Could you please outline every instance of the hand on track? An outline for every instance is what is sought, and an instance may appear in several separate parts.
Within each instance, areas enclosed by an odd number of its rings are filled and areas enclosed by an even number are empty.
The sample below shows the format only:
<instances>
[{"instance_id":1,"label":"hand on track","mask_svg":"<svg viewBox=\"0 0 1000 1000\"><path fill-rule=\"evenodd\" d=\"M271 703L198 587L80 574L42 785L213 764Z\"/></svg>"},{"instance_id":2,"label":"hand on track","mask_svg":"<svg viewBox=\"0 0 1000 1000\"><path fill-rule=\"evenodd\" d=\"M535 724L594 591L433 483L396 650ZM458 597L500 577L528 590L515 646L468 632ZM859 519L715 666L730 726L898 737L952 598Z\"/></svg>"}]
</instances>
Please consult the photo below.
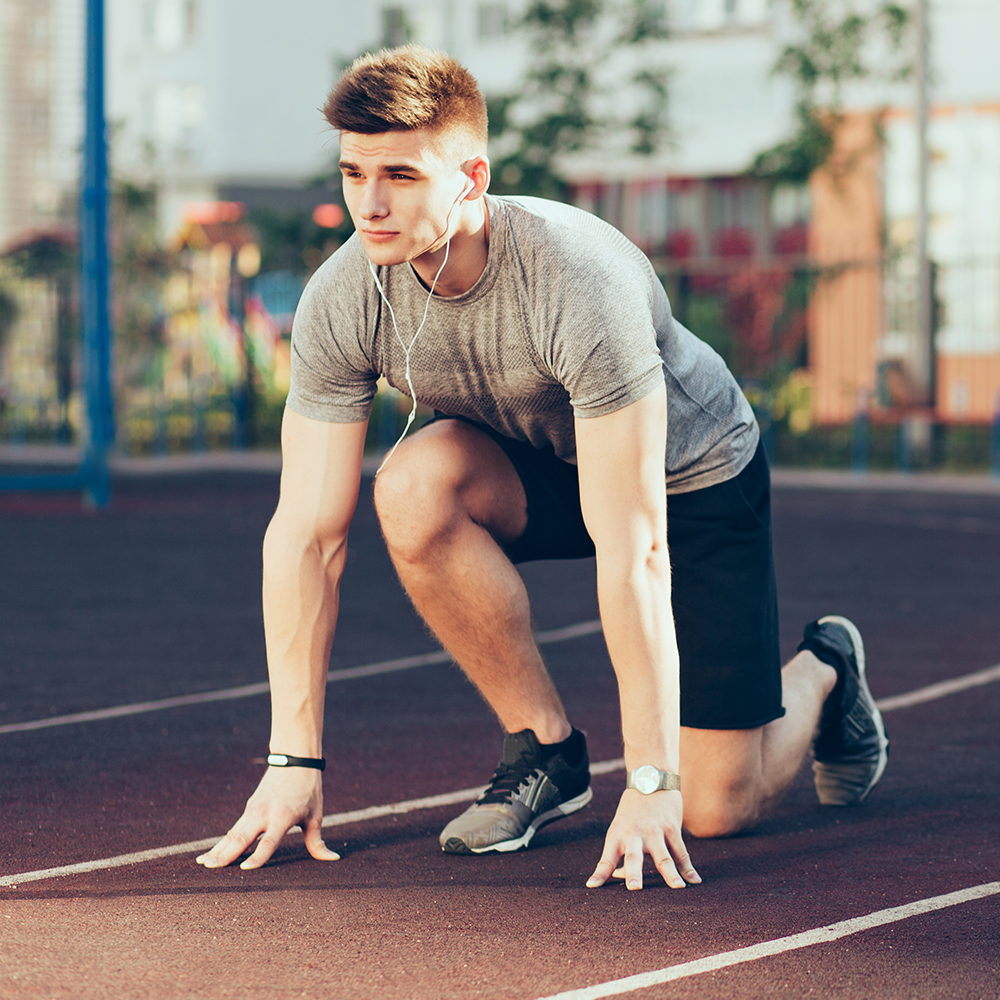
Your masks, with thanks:
<instances>
[{"instance_id":1,"label":"hand on track","mask_svg":"<svg viewBox=\"0 0 1000 1000\"><path fill-rule=\"evenodd\" d=\"M601 860L586 885L590 888L601 886L611 877L625 878L627 889L641 889L643 884L643 861L646 854L650 855L657 869L671 888L683 888L688 883L696 884L702 881L692 864L684 844L681 831L683 804L680 791L659 791L647 796L628 788L623 793L614 819L608 831Z\"/></svg>"},{"instance_id":2,"label":"hand on track","mask_svg":"<svg viewBox=\"0 0 1000 1000\"><path fill-rule=\"evenodd\" d=\"M325 861L339 860L339 855L328 849L322 838L321 827L323 805L321 773L315 770L296 767L270 767L246 805L243 815L224 837L209 851L197 857L196 861L208 868L222 867L230 864L247 851L259 836L260 840L251 856L241 863L241 869L254 869L263 865L271 856L284 835L294 826L299 825L304 831L306 847L312 857Z\"/></svg>"}]
</instances>

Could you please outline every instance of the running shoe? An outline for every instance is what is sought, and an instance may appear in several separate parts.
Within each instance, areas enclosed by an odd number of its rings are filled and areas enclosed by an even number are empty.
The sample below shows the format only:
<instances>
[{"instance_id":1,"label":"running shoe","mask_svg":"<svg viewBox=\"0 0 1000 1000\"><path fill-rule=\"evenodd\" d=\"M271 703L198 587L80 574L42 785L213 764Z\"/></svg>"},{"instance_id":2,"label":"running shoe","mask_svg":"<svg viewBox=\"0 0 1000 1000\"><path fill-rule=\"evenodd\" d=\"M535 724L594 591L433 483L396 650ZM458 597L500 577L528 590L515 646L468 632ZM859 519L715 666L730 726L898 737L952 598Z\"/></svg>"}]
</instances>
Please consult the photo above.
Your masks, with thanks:
<instances>
[{"instance_id":1,"label":"running shoe","mask_svg":"<svg viewBox=\"0 0 1000 1000\"><path fill-rule=\"evenodd\" d=\"M839 680L824 705L813 747L814 782L820 802L825 805L845 806L858 804L864 800L881 777L887 764L888 743L882 718L867 684L863 641L857 627L846 618L830 615L808 625L798 649L812 651L818 658L836 669Z\"/></svg>"},{"instance_id":2,"label":"running shoe","mask_svg":"<svg viewBox=\"0 0 1000 1000\"><path fill-rule=\"evenodd\" d=\"M527 846L537 830L546 824L580 810L591 801L592 792L589 786L589 763L584 734L576 730L555 752L551 745L540 744L534 732L529 729L505 736L501 759L488 786L471 806L447 825L439 837L442 848L447 853L465 854L514 851ZM566 755L577 763L570 765Z\"/></svg>"}]
</instances>

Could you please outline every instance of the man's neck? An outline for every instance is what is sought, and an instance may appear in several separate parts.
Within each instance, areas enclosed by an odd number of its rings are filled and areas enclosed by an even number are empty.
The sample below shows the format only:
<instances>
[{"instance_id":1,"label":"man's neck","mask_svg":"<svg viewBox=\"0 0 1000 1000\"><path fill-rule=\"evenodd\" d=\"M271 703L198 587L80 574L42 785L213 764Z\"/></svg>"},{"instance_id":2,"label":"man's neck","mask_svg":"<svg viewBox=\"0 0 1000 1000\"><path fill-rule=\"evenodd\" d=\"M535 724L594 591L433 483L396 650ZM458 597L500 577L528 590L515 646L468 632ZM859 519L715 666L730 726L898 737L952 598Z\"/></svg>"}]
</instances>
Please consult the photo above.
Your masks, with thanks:
<instances>
[{"instance_id":1,"label":"man's neck","mask_svg":"<svg viewBox=\"0 0 1000 1000\"><path fill-rule=\"evenodd\" d=\"M447 250L447 262L434 287L435 296L452 297L463 294L473 287L484 272L488 259L489 237L489 215L485 197L469 204ZM445 260L446 247L439 250L424 254L410 262L422 283L430 289L438 272Z\"/></svg>"}]
</instances>

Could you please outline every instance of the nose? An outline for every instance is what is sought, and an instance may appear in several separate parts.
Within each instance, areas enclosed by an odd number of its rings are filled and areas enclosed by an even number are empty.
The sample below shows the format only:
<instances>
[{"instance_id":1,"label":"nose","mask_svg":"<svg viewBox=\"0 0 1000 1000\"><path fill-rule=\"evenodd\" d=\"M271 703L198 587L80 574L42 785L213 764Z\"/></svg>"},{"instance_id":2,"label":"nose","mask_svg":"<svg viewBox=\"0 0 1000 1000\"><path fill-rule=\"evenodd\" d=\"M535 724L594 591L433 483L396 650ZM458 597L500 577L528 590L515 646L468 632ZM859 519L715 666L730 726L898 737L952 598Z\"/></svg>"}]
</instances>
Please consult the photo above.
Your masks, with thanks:
<instances>
[{"instance_id":1,"label":"nose","mask_svg":"<svg viewBox=\"0 0 1000 1000\"><path fill-rule=\"evenodd\" d=\"M373 179L365 184L361 201L359 205L359 214L366 220L370 220L385 217L388 213L388 208L384 196L384 186L379 184L377 180Z\"/></svg>"}]
</instances>

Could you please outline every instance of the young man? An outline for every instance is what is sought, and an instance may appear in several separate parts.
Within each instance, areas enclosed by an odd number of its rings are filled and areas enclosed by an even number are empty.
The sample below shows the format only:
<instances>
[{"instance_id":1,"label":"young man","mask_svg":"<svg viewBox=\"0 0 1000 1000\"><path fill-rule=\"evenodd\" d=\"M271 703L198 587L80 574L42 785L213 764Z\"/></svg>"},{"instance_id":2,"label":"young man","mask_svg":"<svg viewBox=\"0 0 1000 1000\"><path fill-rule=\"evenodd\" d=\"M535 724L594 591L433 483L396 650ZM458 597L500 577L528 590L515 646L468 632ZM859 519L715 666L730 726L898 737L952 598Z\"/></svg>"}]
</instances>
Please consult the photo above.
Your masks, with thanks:
<instances>
[{"instance_id":1,"label":"young man","mask_svg":"<svg viewBox=\"0 0 1000 1000\"><path fill-rule=\"evenodd\" d=\"M345 200L358 232L315 274L298 309L293 334L293 382L284 419L281 497L264 544L264 614L273 703L269 768L230 834L197 860L211 868L231 863L261 838L242 868L262 866L291 826L301 824L312 856L334 861L320 834L323 702L348 529L357 501L366 424L379 375L443 415L400 443L375 480L375 502L391 557L413 604L493 708L505 731L501 761L484 795L440 835L444 851L465 853L525 847L540 825L582 808L591 798L585 737L572 728L532 637L527 597L514 563L531 559L597 556L600 619L619 684L627 784L588 887L622 874L629 889L641 888L644 854L673 888L700 881L681 835L722 836L744 829L778 798L813 743L820 800L837 805L863 800L883 772L888 742L865 680L862 639L851 622L833 617L809 625L798 655L781 671L770 538L768 471L752 412L720 358L672 319L665 293L643 254L610 226L576 209L536 199L490 197L485 104L471 75L447 56L410 46L359 59L340 79L324 111L339 132Z\"/></svg>"}]
</instances>

